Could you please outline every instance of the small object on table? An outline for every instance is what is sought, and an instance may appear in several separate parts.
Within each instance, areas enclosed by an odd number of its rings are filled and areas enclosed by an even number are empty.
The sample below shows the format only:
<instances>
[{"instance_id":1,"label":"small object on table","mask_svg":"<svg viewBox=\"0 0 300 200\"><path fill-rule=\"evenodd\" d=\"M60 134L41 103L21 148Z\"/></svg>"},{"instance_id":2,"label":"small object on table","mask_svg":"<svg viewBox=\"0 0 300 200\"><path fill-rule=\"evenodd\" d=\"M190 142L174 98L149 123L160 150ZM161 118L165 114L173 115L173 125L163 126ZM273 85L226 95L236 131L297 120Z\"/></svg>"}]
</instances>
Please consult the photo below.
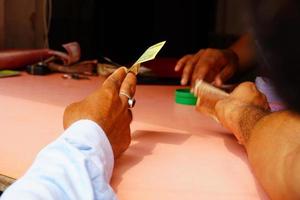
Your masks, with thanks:
<instances>
[{"instance_id":1,"label":"small object on table","mask_svg":"<svg viewBox=\"0 0 300 200\"><path fill-rule=\"evenodd\" d=\"M26 69L27 73L34 75L46 75L50 73L52 71L49 68L48 63L49 63L55 60L57 58L54 56L51 57L43 61L39 62L35 64L26 66Z\"/></svg>"},{"instance_id":2,"label":"small object on table","mask_svg":"<svg viewBox=\"0 0 300 200\"><path fill-rule=\"evenodd\" d=\"M197 99L190 91L190 88L185 88L181 89L176 89L175 94L175 102L179 104L190 105L196 105Z\"/></svg>"},{"instance_id":3,"label":"small object on table","mask_svg":"<svg viewBox=\"0 0 300 200\"><path fill-rule=\"evenodd\" d=\"M82 80L82 79L89 80L89 77L79 74L75 73L71 74L64 74L62 77L62 78L67 79L69 79Z\"/></svg>"},{"instance_id":4,"label":"small object on table","mask_svg":"<svg viewBox=\"0 0 300 200\"><path fill-rule=\"evenodd\" d=\"M22 73L21 72L13 70L0 70L0 78L10 77L14 76L18 76Z\"/></svg>"}]
</instances>

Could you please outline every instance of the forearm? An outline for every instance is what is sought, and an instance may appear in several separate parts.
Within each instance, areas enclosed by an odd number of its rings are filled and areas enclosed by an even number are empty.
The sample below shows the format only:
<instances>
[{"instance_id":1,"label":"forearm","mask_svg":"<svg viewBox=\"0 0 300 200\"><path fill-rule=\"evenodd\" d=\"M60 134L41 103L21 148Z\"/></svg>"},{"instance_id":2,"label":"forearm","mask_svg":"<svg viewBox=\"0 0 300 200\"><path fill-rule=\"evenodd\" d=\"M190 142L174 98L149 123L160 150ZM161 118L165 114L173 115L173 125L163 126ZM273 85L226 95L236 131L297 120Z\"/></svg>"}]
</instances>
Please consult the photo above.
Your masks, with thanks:
<instances>
[{"instance_id":1,"label":"forearm","mask_svg":"<svg viewBox=\"0 0 300 200\"><path fill-rule=\"evenodd\" d=\"M4 51L0 52L0 69L18 68L27 65L36 63L42 61L42 60L51 56L51 53L49 49L35 49L33 50L12 50Z\"/></svg>"},{"instance_id":2,"label":"forearm","mask_svg":"<svg viewBox=\"0 0 300 200\"><path fill-rule=\"evenodd\" d=\"M241 144L246 145L252 133L252 131L259 121L270 114L270 112L262 109L255 106L245 106L247 107L242 107L241 111L237 111L237 120L235 121L238 121L237 126L235 131L235 135L236 135L238 139Z\"/></svg>"},{"instance_id":3,"label":"forearm","mask_svg":"<svg viewBox=\"0 0 300 200\"><path fill-rule=\"evenodd\" d=\"M235 52L239 59L239 66L238 70L242 72L247 70L254 65L252 64L254 63L256 58L253 38L252 37L249 33L246 33L237 41L232 45L228 48Z\"/></svg>"},{"instance_id":4,"label":"forearm","mask_svg":"<svg viewBox=\"0 0 300 200\"><path fill-rule=\"evenodd\" d=\"M266 98L263 94L259 92L253 83L242 83L230 95L228 98L221 100L216 104L215 108L219 121L225 126L233 132L240 142L246 149L249 158L249 162L257 178L265 190L272 199L300 199L300 193L299 189L300 181L300 116L287 111L283 112L269 112L268 105Z\"/></svg>"},{"instance_id":5,"label":"forearm","mask_svg":"<svg viewBox=\"0 0 300 200\"><path fill-rule=\"evenodd\" d=\"M300 159L299 153L300 145L298 141L300 140L300 134L299 117L288 112L278 112L263 117L255 124L246 141L245 145L252 168L257 178L265 190L272 199L300 199L300 194L298 189L299 183L300 185L299 176L300 164L298 164Z\"/></svg>"},{"instance_id":6,"label":"forearm","mask_svg":"<svg viewBox=\"0 0 300 200\"><path fill-rule=\"evenodd\" d=\"M240 144L245 145L248 141L251 135L252 130L261 119L270 114L270 112L257 106L248 104L238 100L229 98L217 102L215 107L216 115L221 124L230 130L235 136Z\"/></svg>"}]
</instances>

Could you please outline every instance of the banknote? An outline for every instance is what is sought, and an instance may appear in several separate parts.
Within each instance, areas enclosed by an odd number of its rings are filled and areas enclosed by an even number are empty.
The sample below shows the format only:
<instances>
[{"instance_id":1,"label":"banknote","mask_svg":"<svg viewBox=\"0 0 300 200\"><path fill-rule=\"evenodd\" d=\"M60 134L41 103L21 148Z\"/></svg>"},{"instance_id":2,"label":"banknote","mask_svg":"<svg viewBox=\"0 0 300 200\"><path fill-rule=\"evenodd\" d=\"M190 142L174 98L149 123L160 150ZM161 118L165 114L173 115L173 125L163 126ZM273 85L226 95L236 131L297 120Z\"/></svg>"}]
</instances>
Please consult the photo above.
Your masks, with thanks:
<instances>
[{"instance_id":1,"label":"banknote","mask_svg":"<svg viewBox=\"0 0 300 200\"><path fill-rule=\"evenodd\" d=\"M141 63L143 63L154 59L164 45L165 45L166 41L163 41L149 47L140 57L128 70L128 72L132 72L136 74L136 75L138 74Z\"/></svg>"}]
</instances>

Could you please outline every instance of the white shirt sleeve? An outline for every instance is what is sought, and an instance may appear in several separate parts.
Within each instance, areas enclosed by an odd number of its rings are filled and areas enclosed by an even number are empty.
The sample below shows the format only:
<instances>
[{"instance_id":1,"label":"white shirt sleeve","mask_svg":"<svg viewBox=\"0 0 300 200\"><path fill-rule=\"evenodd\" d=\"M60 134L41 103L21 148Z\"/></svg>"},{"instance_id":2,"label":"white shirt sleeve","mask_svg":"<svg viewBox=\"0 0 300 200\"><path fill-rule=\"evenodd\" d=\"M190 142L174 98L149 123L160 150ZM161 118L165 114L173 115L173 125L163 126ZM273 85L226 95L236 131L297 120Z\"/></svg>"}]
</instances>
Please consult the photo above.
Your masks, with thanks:
<instances>
[{"instance_id":1,"label":"white shirt sleeve","mask_svg":"<svg viewBox=\"0 0 300 200\"><path fill-rule=\"evenodd\" d=\"M70 200L88 200L101 199L105 200L118 199L109 184L112 173L114 161L112 149L110 144L104 132L95 122L88 120L81 120L76 122L71 126L56 140L44 148L37 156L33 164L23 177L19 179L6 190L2 195L1 200L14 200L18 199L35 200Z\"/></svg>"}]
</instances>

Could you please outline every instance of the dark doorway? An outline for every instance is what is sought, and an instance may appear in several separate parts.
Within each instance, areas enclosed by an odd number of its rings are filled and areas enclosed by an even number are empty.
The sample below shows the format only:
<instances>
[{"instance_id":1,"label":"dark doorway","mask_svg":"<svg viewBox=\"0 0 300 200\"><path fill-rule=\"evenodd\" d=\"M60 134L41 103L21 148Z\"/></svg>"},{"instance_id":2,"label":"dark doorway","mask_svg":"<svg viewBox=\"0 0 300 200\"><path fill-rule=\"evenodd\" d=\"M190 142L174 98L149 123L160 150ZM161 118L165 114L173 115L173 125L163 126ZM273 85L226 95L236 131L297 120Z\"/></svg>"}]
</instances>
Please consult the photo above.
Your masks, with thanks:
<instances>
[{"instance_id":1,"label":"dark doorway","mask_svg":"<svg viewBox=\"0 0 300 200\"><path fill-rule=\"evenodd\" d=\"M130 63L137 58L146 47L162 40L168 40L160 55L162 57L180 57L187 53L192 53L201 48L207 47L209 33L213 32L215 24L216 0L154 0L146 2L142 1L120 1L112 0L108 1L86 0L53 0L53 15L50 34L50 47L56 49L62 48L60 44L75 40L79 42L82 48L83 54L83 58L98 58L102 56L106 56L122 64Z\"/></svg>"}]
</instances>

